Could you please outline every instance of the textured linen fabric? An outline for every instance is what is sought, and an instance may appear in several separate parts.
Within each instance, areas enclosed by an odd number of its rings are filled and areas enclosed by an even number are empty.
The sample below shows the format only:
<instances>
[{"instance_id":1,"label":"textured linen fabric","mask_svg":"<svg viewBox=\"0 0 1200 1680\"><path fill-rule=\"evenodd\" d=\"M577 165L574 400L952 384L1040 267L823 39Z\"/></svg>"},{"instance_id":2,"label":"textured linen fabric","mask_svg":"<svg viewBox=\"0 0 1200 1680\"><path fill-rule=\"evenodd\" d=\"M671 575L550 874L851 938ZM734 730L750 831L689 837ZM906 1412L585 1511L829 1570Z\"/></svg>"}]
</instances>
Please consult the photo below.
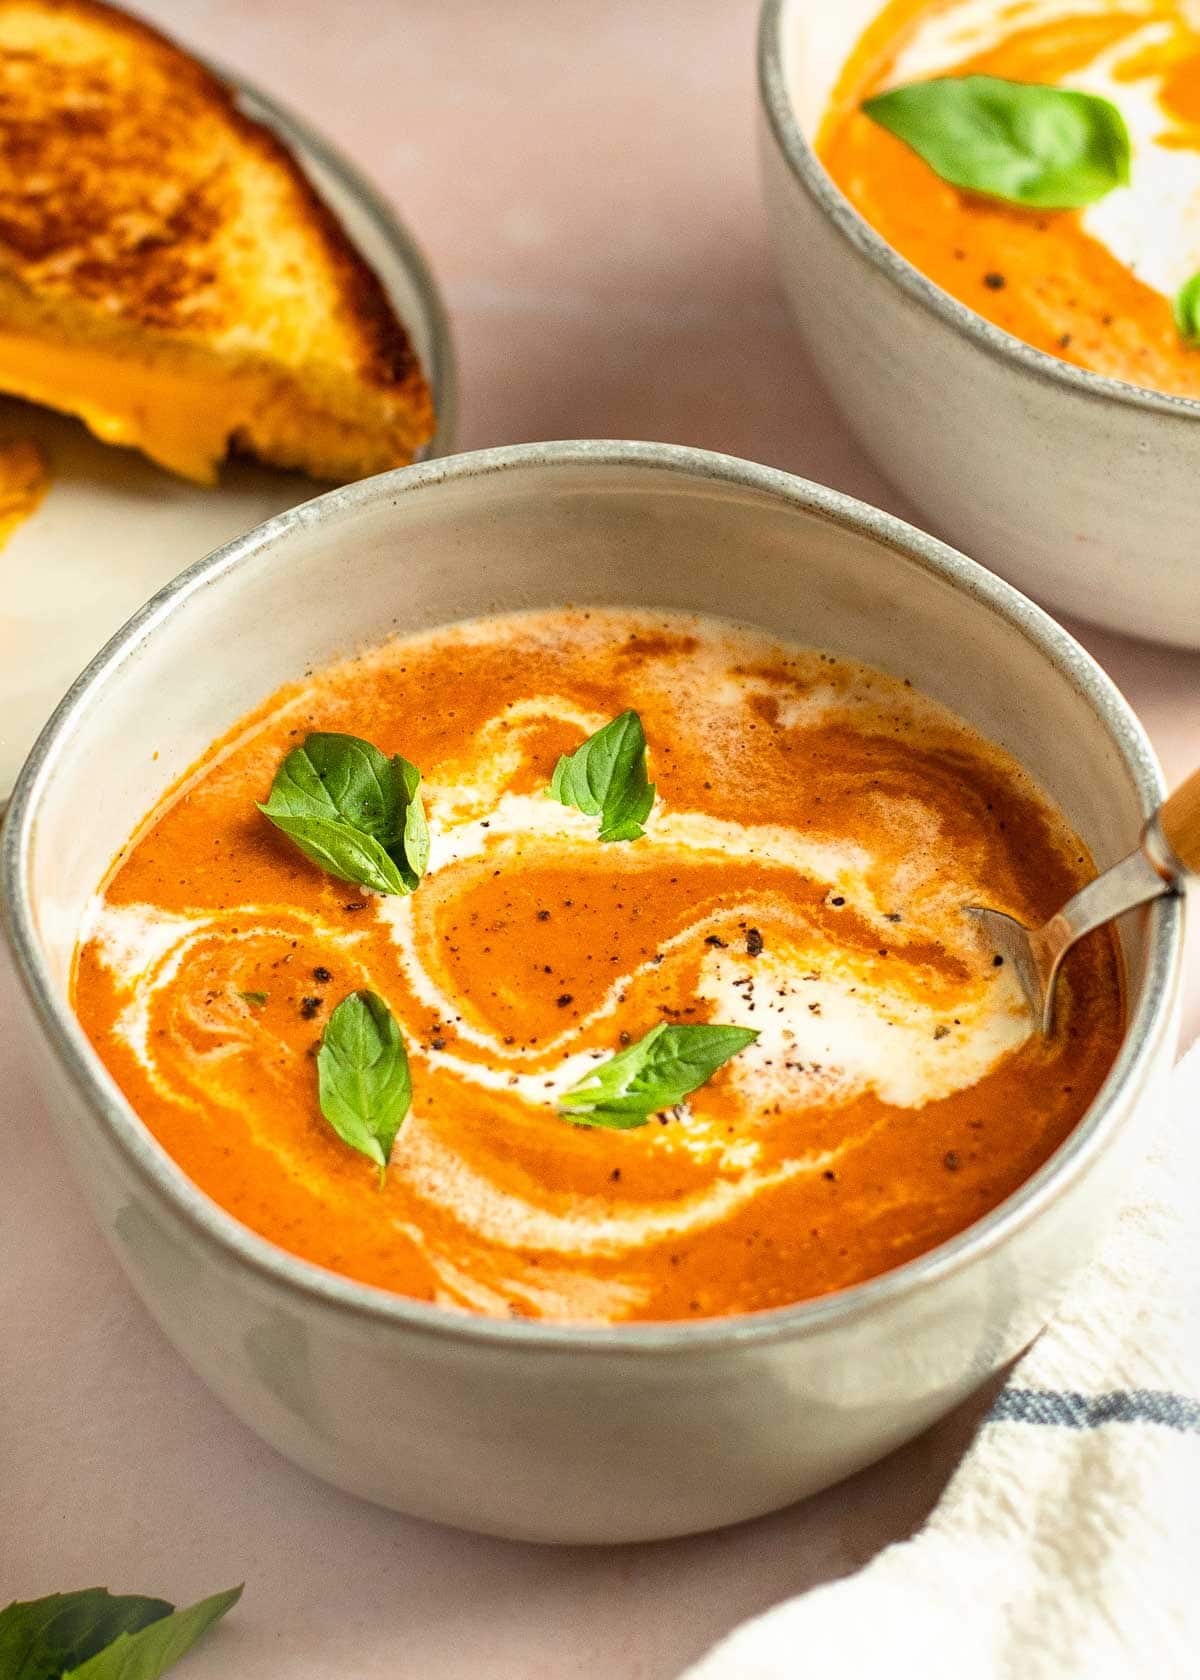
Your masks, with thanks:
<instances>
[{"instance_id":1,"label":"textured linen fabric","mask_svg":"<svg viewBox=\"0 0 1200 1680\"><path fill-rule=\"evenodd\" d=\"M1200 1673L1200 1046L1178 1066L1164 1128L1107 1243L1055 1319L1014 1369L930 1520L913 1539L889 1547L859 1573L779 1606L728 1636L685 1680L795 1680L801 1676L885 1676L897 1680L1194 1680Z\"/></svg>"}]
</instances>

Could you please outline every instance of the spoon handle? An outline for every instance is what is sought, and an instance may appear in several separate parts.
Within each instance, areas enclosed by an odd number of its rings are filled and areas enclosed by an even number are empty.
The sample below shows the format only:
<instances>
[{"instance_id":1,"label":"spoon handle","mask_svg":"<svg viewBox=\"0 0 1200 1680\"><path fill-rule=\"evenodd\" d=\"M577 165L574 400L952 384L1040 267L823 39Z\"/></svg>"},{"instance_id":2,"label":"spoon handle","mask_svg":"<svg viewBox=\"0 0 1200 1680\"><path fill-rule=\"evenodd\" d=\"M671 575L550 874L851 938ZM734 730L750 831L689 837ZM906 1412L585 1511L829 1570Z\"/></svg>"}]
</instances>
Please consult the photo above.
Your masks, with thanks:
<instances>
[{"instance_id":1,"label":"spoon handle","mask_svg":"<svg viewBox=\"0 0 1200 1680\"><path fill-rule=\"evenodd\" d=\"M1189 873L1200 874L1200 769L1171 794L1158 813L1158 824L1176 857Z\"/></svg>"}]
</instances>

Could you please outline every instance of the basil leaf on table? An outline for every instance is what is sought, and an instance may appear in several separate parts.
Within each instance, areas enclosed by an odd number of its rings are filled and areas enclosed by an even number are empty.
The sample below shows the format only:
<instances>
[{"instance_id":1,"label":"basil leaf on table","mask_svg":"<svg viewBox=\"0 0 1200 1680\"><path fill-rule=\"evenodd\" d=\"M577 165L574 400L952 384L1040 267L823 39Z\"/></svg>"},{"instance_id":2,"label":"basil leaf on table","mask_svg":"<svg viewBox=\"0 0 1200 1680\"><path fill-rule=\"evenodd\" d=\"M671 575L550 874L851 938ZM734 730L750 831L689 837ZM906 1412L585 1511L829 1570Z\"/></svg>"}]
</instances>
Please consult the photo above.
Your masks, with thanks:
<instances>
[{"instance_id":1,"label":"basil leaf on table","mask_svg":"<svg viewBox=\"0 0 1200 1680\"><path fill-rule=\"evenodd\" d=\"M165 1600L137 1595L113 1595L101 1588L54 1594L34 1601L15 1602L0 1613L0 1675L5 1680L155 1680L186 1652L242 1595L240 1586L178 1612Z\"/></svg>"},{"instance_id":2,"label":"basil leaf on table","mask_svg":"<svg viewBox=\"0 0 1200 1680\"><path fill-rule=\"evenodd\" d=\"M405 895L415 890L428 865L429 833L419 795L420 771L400 755L389 758L365 740L341 733L314 733L285 757L275 776L267 803L257 806L312 861L334 877L388 895Z\"/></svg>"},{"instance_id":3,"label":"basil leaf on table","mask_svg":"<svg viewBox=\"0 0 1200 1680\"><path fill-rule=\"evenodd\" d=\"M137 1595L112 1595L104 1588L94 1588L12 1603L0 1613L0 1675L6 1680L58 1680L65 1670L86 1661L125 1632L134 1632L170 1613L173 1607L165 1600Z\"/></svg>"},{"instance_id":4,"label":"basil leaf on table","mask_svg":"<svg viewBox=\"0 0 1200 1680\"><path fill-rule=\"evenodd\" d=\"M1191 345L1200 345L1200 272L1196 272L1179 290L1173 302L1173 311L1176 327L1182 339Z\"/></svg>"},{"instance_id":5,"label":"basil leaf on table","mask_svg":"<svg viewBox=\"0 0 1200 1680\"><path fill-rule=\"evenodd\" d=\"M638 839L645 833L642 825L654 804L655 788L648 781L646 762L646 739L638 712L628 709L591 736L574 753L560 757L547 792L562 804L601 818L599 838L606 842Z\"/></svg>"},{"instance_id":6,"label":"basil leaf on table","mask_svg":"<svg viewBox=\"0 0 1200 1680\"><path fill-rule=\"evenodd\" d=\"M133 1633L121 1633L114 1642L79 1666L66 1671L62 1680L156 1680L184 1656L212 1625L223 1617L242 1595L242 1587L238 1586L171 1613Z\"/></svg>"},{"instance_id":7,"label":"basil leaf on table","mask_svg":"<svg viewBox=\"0 0 1200 1680\"><path fill-rule=\"evenodd\" d=\"M643 1125L654 1114L673 1106L708 1081L720 1066L759 1037L754 1029L720 1025L681 1025L660 1023L638 1042L593 1069L582 1081L559 1099L558 1113L578 1124L628 1130Z\"/></svg>"},{"instance_id":8,"label":"basil leaf on table","mask_svg":"<svg viewBox=\"0 0 1200 1680\"><path fill-rule=\"evenodd\" d=\"M411 1076L405 1046L398 1025L383 1000L370 990L351 993L331 1012L317 1055L319 1098L322 1113L342 1140L377 1164L382 1188L394 1139L411 1105Z\"/></svg>"},{"instance_id":9,"label":"basil leaf on table","mask_svg":"<svg viewBox=\"0 0 1200 1680\"><path fill-rule=\"evenodd\" d=\"M861 107L865 114L910 146L943 179L956 187L1034 209L1072 209L1089 205L1130 180L1131 147L1125 122L1116 106L1100 96L1059 87L975 75L959 78L947 77L907 84L867 99Z\"/></svg>"}]
</instances>

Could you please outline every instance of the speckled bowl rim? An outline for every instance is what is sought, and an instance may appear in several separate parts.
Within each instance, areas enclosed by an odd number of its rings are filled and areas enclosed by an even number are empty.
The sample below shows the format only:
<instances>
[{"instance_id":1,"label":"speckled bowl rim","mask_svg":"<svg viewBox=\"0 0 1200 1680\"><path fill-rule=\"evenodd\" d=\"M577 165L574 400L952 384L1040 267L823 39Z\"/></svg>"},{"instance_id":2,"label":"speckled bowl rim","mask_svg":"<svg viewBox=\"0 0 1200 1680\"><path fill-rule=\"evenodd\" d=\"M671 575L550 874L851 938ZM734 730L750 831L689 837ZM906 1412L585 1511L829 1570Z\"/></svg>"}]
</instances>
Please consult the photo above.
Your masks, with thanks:
<instances>
[{"instance_id":1,"label":"speckled bowl rim","mask_svg":"<svg viewBox=\"0 0 1200 1680\"><path fill-rule=\"evenodd\" d=\"M761 13L758 40L759 97L777 145L798 183L839 234L902 292L959 335L966 338L993 358L1011 364L1025 373L1079 397L1119 404L1188 421L1200 420L1200 399L1170 395L1103 375L1060 360L1001 329L947 293L891 246L858 212L833 181L800 128L787 85L784 63L784 26L788 16L796 10L797 0L765 0Z\"/></svg>"},{"instance_id":2,"label":"speckled bowl rim","mask_svg":"<svg viewBox=\"0 0 1200 1680\"><path fill-rule=\"evenodd\" d=\"M44 957L28 884L42 796L78 721L104 702L105 691L161 625L187 611L191 599L253 567L259 555L287 544L294 530L337 524L369 504L436 494L440 484L534 468L547 474L593 466L642 470L744 488L863 535L947 582L1020 633L1093 708L1148 813L1164 795L1161 771L1142 727L1111 679L1063 628L1013 587L931 536L844 494L765 466L682 446L618 441L565 441L511 446L428 462L345 486L285 512L192 565L156 594L98 654L59 704L18 777L0 844L0 908L21 980L61 1071L116 1145L133 1176L166 1202L200 1240L301 1303L370 1325L473 1344L597 1355L685 1355L790 1340L868 1316L980 1260L1040 1214L1106 1148L1124 1102L1134 1102L1173 1026L1173 1005L1179 983L1183 920L1180 900L1160 899L1149 910L1148 980L1113 1068L1089 1110L1057 1153L1011 1197L967 1230L897 1269L833 1295L767 1311L689 1322L578 1326L495 1320L416 1301L347 1279L287 1253L244 1226L193 1185L142 1124L93 1051L69 1006L60 998Z\"/></svg>"}]
</instances>

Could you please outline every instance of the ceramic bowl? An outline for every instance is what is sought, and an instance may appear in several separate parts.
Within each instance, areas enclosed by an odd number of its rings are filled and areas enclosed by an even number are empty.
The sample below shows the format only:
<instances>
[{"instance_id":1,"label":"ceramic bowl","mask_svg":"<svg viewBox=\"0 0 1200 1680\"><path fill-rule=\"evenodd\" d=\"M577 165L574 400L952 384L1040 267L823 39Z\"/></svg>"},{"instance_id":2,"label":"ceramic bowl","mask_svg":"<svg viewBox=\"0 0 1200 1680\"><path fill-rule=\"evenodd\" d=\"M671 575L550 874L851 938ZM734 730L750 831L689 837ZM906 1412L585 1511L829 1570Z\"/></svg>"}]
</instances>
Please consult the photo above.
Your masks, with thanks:
<instances>
[{"instance_id":1,"label":"ceramic bowl","mask_svg":"<svg viewBox=\"0 0 1200 1680\"><path fill-rule=\"evenodd\" d=\"M807 347L848 423L879 468L921 511L932 527L1037 598L1116 630L1192 647L1200 646L1200 579L1194 523L1195 486L1200 478L1200 401L1158 394L1074 367L1022 343L946 294L889 246L845 200L811 147L838 75L863 29L882 10L882 0L765 0L759 38L761 166L766 206L781 279Z\"/></svg>"},{"instance_id":2,"label":"ceramic bowl","mask_svg":"<svg viewBox=\"0 0 1200 1680\"><path fill-rule=\"evenodd\" d=\"M18 780L5 830L0 898L40 1044L47 1093L73 1170L130 1279L170 1339L236 1414L289 1458L345 1489L411 1513L496 1534L553 1541L647 1540L716 1526L771 1510L852 1472L927 1427L1015 1354L1043 1323L1113 1209L1128 1152L1154 1114L1172 1058L1181 928L1180 903L1165 899L1121 925L1131 1016L1121 1055L1091 1110L1052 1160L1013 1197L961 1236L885 1276L816 1302L722 1320L600 1328L495 1321L404 1299L340 1278L271 1246L201 1195L141 1125L83 1036L67 1001L73 946L82 913L139 816L232 724L284 682L383 636L495 611L576 603L634 604L723 615L864 659L911 680L1022 758L1106 866L1131 848L1163 785L1147 739L1111 682L1065 632L1007 585L931 538L841 495L744 461L661 445L582 442L523 446L431 462L334 491L273 520L180 575L99 654L59 707Z\"/></svg>"}]
</instances>

